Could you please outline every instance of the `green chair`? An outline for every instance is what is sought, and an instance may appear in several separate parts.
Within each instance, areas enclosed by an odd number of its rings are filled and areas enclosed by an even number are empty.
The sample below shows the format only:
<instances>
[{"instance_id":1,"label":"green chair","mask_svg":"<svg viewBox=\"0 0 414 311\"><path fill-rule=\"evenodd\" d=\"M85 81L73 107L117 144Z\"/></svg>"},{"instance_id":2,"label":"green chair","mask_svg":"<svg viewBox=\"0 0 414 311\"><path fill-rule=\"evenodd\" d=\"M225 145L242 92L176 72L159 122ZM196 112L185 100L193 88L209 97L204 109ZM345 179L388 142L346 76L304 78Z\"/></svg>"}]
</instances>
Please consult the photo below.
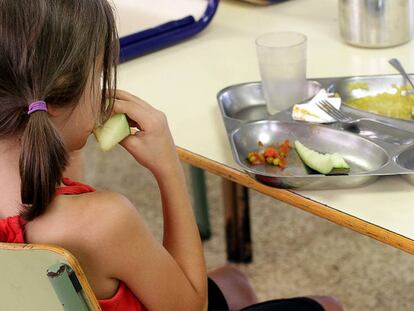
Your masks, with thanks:
<instances>
[{"instance_id":1,"label":"green chair","mask_svg":"<svg viewBox=\"0 0 414 311\"><path fill-rule=\"evenodd\" d=\"M46 245L0 243L0 311L42 311L46 310L83 311L102 310L77 260L67 251L59 247Z\"/></svg>"},{"instance_id":2,"label":"green chair","mask_svg":"<svg viewBox=\"0 0 414 311\"><path fill-rule=\"evenodd\" d=\"M46 311L50 310L57 311L101 311L100 306L76 258L63 248L48 245L0 243L0 311ZM246 275L234 267L227 265L210 272L209 277L213 279L223 292L231 309L239 309L257 302L257 297Z\"/></svg>"}]
</instances>

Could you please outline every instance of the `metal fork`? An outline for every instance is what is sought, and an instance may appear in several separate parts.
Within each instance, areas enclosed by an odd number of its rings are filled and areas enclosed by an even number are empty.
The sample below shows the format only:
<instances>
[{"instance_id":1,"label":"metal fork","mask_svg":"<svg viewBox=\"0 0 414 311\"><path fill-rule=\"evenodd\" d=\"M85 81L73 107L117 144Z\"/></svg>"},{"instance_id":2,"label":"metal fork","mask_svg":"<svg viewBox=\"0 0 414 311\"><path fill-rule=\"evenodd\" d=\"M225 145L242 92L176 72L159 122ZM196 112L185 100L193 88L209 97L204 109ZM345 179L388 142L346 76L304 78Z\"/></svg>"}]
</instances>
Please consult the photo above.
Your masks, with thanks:
<instances>
[{"instance_id":1,"label":"metal fork","mask_svg":"<svg viewBox=\"0 0 414 311\"><path fill-rule=\"evenodd\" d=\"M337 122L341 123L344 129L351 132L356 133L360 133L360 129L357 124L356 120L351 117L345 113L336 108L330 103L326 100L321 100L316 104L321 110L325 112L330 116Z\"/></svg>"},{"instance_id":2,"label":"metal fork","mask_svg":"<svg viewBox=\"0 0 414 311\"><path fill-rule=\"evenodd\" d=\"M403 141L408 144L413 142L413 132L408 131L383 122L381 121L368 118L353 118L349 115L335 108L332 104L325 100L322 100L316 104L319 108L325 112L341 124L342 128L347 131L351 132L373 139L380 139L380 140L395 144L399 144ZM364 125L360 124L361 121L369 122ZM367 124L370 125L367 129Z\"/></svg>"},{"instance_id":3,"label":"metal fork","mask_svg":"<svg viewBox=\"0 0 414 311\"><path fill-rule=\"evenodd\" d=\"M354 119L345 113L340 110L339 110L326 100L320 100L316 105L322 110L337 121L344 123L349 123L354 121Z\"/></svg>"}]
</instances>

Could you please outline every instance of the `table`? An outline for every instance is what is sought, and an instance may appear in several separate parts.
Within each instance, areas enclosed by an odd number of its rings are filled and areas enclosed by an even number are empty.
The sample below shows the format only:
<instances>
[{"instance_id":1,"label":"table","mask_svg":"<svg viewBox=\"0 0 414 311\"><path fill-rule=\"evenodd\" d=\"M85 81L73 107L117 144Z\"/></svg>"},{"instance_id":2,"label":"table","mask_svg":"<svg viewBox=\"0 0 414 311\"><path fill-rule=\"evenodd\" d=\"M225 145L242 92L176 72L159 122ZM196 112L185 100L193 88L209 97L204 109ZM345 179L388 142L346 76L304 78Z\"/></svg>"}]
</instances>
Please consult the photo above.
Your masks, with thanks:
<instances>
[{"instance_id":1,"label":"table","mask_svg":"<svg viewBox=\"0 0 414 311\"><path fill-rule=\"evenodd\" d=\"M408 252L414 254L414 209L409 203L414 201L414 187L398 176L384 177L369 186L354 189L315 191L291 191L273 188L260 184L245 174L233 160L216 99L217 92L224 87L234 84L260 80L255 50L254 39L260 34L273 31L289 30L304 33L308 38L308 78L396 73L387 60L394 57L399 58L409 72L414 72L414 41L398 47L385 49L362 49L349 46L340 40L337 19L337 1L327 0L294 0L266 7L252 5L235 1L222 1L215 18L210 26L195 38L179 45L130 61L120 66L118 87L136 94L167 114L172 133L182 160L195 166L223 177L227 206L226 213L231 219L227 222L229 255L242 260L249 260L250 236L248 222L248 193L246 188L253 189L338 224ZM246 229L237 231L243 224Z\"/></svg>"}]
</instances>

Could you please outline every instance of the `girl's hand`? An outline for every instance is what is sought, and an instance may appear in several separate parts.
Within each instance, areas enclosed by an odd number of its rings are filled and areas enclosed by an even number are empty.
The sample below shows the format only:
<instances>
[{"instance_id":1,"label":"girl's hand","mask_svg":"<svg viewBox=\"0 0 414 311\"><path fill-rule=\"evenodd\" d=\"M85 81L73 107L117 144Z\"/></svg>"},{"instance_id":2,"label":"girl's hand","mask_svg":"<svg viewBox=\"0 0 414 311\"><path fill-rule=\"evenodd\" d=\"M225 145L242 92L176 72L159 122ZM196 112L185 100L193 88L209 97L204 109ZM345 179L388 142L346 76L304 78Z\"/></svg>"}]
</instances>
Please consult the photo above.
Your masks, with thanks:
<instances>
[{"instance_id":1,"label":"girl's hand","mask_svg":"<svg viewBox=\"0 0 414 311\"><path fill-rule=\"evenodd\" d=\"M175 147L168 125L167 119L164 113L154 108L139 98L124 91L117 90L116 95L114 109L116 113L124 113L133 123L135 122L139 131L134 134L127 137L120 143L139 163L150 170L154 174L160 173L165 167L174 166L178 162L178 158Z\"/></svg>"}]
</instances>

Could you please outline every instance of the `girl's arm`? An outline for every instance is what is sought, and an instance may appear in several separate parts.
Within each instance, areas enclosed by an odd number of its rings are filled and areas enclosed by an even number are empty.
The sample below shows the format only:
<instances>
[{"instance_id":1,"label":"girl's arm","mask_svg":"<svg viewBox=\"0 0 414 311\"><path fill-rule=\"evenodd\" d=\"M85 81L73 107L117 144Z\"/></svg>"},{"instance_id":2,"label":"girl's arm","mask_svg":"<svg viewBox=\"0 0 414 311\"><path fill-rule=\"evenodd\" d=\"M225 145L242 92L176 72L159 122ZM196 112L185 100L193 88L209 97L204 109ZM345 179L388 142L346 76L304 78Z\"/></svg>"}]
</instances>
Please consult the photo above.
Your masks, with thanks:
<instances>
[{"instance_id":1,"label":"girl's arm","mask_svg":"<svg viewBox=\"0 0 414 311\"><path fill-rule=\"evenodd\" d=\"M116 204L125 206L119 210L126 210L125 215L121 212L117 212L111 219L118 218L118 222L125 222L121 228L115 227L111 230L120 230L119 235L130 236L130 241L127 245L133 247L129 255L127 249L122 249L123 241L117 241L120 252L125 254L123 266L119 268L118 277L126 283L146 305L149 310L204 310L207 306L207 285L205 265L201 241L187 191L184 174L177 155L175 146L169 130L165 115L141 100L125 92L118 91L114 111L124 113L141 129L137 134L128 137L120 144L142 165L149 169L155 177L159 186L162 200L164 220L164 231L163 246L154 239L134 208L128 207L130 203L124 199ZM117 268L122 263L115 263L113 268ZM137 271L132 269L142 269L147 271ZM111 202L112 198L106 201Z\"/></svg>"},{"instance_id":2,"label":"girl's arm","mask_svg":"<svg viewBox=\"0 0 414 311\"><path fill-rule=\"evenodd\" d=\"M160 189L163 207L164 223L163 245L175 259L184 272L188 277L194 289L201 293L205 292L207 283L205 265L202 246L199 233L186 187L186 182L183 171L177 158L175 163L171 162L167 167L168 169L162 174L156 177Z\"/></svg>"},{"instance_id":3,"label":"girl's arm","mask_svg":"<svg viewBox=\"0 0 414 311\"><path fill-rule=\"evenodd\" d=\"M68 207L60 210L67 210L66 226L57 226L62 234L54 235L52 243L62 246L72 252L79 261L98 298L103 299L111 298L117 286L117 280L122 281L144 305L148 311L205 311L207 307L207 300L206 277L202 259L201 248L192 249L193 245L187 241L189 237L175 243L182 243L183 249L188 245L186 254L174 255L156 239L137 210L128 199L117 193L105 192L98 192L79 196L71 196L67 203ZM41 243L49 243L48 240ZM58 197L61 201L65 199Z\"/></svg>"}]
</instances>

